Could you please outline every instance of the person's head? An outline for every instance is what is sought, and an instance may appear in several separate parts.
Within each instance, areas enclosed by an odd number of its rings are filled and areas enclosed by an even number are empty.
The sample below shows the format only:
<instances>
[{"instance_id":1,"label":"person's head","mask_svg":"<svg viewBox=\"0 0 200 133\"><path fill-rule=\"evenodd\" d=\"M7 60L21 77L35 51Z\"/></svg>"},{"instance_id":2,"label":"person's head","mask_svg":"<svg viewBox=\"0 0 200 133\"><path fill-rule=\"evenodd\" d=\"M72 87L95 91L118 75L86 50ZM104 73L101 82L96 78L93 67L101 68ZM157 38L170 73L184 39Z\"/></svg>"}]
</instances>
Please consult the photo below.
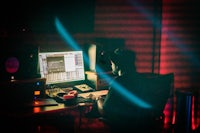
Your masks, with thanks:
<instances>
[{"instance_id":1,"label":"person's head","mask_svg":"<svg viewBox=\"0 0 200 133\"><path fill-rule=\"evenodd\" d=\"M119 49L113 50L115 51L110 54L111 67L112 67L113 74L117 74L120 75L126 73L131 73L136 72L135 61L135 53L133 51L126 49L121 49L117 48Z\"/></svg>"}]
</instances>

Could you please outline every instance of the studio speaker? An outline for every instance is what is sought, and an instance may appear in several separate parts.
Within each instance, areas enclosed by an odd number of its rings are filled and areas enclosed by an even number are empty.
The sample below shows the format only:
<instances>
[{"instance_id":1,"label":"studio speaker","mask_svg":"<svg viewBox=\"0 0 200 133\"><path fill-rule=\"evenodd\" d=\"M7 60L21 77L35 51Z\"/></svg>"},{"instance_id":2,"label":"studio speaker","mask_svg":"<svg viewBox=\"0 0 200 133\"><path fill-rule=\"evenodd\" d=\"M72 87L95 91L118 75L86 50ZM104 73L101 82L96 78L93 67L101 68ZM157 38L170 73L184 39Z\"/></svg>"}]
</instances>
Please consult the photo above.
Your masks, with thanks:
<instances>
[{"instance_id":1,"label":"studio speaker","mask_svg":"<svg viewBox=\"0 0 200 133\"><path fill-rule=\"evenodd\" d=\"M15 45L8 48L9 47L4 48L1 55L0 64L0 69L1 74L0 76L2 82L2 80L5 81L14 79L16 80L25 79L29 79L38 77L38 48L37 46L29 45Z\"/></svg>"}]
</instances>

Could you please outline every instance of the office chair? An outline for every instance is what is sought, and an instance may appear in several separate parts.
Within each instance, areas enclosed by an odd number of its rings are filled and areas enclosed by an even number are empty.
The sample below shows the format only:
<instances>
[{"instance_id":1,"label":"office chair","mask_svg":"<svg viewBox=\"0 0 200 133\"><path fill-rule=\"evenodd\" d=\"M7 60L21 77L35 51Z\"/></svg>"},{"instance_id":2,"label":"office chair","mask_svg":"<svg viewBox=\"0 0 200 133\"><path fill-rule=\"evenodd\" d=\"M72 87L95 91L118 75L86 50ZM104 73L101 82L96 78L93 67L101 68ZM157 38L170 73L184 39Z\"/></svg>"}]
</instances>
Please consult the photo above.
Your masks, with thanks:
<instances>
[{"instance_id":1,"label":"office chair","mask_svg":"<svg viewBox=\"0 0 200 133\"><path fill-rule=\"evenodd\" d=\"M153 108L150 111L156 116L164 115L163 114L163 112L168 99L174 95L174 75L173 73L163 74L155 74L149 73L151 74L146 73L148 74L142 74L142 79L141 77L139 84L138 82L138 87L141 88L142 94L141 93L141 98L145 101L151 104Z\"/></svg>"},{"instance_id":2,"label":"office chair","mask_svg":"<svg viewBox=\"0 0 200 133\"><path fill-rule=\"evenodd\" d=\"M152 107L151 109L147 111L147 114L148 114L152 115L148 118L147 116L147 119L143 119L146 120L151 119L151 123L149 122L145 123L144 121L144 124L150 124L150 130L155 133L160 133L163 128L164 124L165 115L163 112L165 108L165 106L167 102L170 97L173 97L174 89L174 75L173 73L163 74L145 73L140 73L141 77L138 81L137 87L139 87L141 91L141 99L142 99L151 105ZM145 114L146 112L146 111L144 112Z\"/></svg>"}]
</instances>

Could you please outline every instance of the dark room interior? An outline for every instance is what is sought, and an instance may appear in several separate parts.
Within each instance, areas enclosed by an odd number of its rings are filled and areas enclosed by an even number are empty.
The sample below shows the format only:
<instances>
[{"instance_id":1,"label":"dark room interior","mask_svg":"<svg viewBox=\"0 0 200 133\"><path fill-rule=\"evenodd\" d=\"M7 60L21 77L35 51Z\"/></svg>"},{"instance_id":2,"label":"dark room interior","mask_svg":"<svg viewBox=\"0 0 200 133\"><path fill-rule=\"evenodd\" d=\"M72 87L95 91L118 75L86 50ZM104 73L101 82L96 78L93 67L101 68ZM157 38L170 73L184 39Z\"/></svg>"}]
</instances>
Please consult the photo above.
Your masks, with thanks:
<instances>
[{"instance_id":1,"label":"dark room interior","mask_svg":"<svg viewBox=\"0 0 200 133\"><path fill-rule=\"evenodd\" d=\"M39 0L29 1L22 0L14 2L8 1L1 5L0 39L1 43L0 76L2 86L0 91L2 103L0 111L5 123L1 125L2 129L12 132L19 131L39 133L58 133L68 132L87 133L91 132L96 133L111 133L111 126L100 116L90 117L86 116L94 109L94 101L85 97L92 91L101 91L97 95L106 96L110 81L114 78L111 72L111 65L109 61L109 54L117 48L125 48L135 52L135 61L136 71L141 74L142 80L137 80L140 82L139 87L146 89L144 93L146 98L152 96L151 101L156 104L165 103L162 105L158 105L163 114L156 119L159 124L155 127L159 129L158 133L200 133L200 65L200 20L199 7L200 3L194 0L94 0ZM33 105L25 107L19 103L26 101L25 99L33 100L40 99L53 99L54 103L50 105L38 106ZM89 88L83 91L77 86L84 84ZM56 94L61 93L68 93L67 97L61 96ZM164 78L167 74L169 78L167 80Z\"/></svg>"}]
</instances>

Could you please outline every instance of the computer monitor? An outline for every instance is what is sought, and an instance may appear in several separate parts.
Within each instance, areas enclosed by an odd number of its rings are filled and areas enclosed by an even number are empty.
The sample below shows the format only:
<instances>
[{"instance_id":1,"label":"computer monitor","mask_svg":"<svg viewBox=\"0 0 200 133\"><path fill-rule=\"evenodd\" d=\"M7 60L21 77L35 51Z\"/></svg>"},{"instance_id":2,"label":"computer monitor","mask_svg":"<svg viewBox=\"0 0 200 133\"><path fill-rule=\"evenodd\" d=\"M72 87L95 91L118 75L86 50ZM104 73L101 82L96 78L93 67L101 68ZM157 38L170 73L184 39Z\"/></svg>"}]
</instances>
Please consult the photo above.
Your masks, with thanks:
<instances>
[{"instance_id":1,"label":"computer monitor","mask_svg":"<svg viewBox=\"0 0 200 133\"><path fill-rule=\"evenodd\" d=\"M84 81L85 79L84 63L83 58L83 52L81 51L62 51L58 52L39 52L39 62L40 74L42 78L46 78L46 84L49 85L57 84L62 83L69 83L77 81Z\"/></svg>"},{"instance_id":2,"label":"computer monitor","mask_svg":"<svg viewBox=\"0 0 200 133\"><path fill-rule=\"evenodd\" d=\"M95 40L90 42L91 43L85 44L85 49L86 53L88 56L89 63L87 65L86 63L85 69L89 71L93 71L98 73L99 72L104 71L102 72L107 72L111 71L111 65L109 59L109 54L115 50L117 48L123 48L125 47L124 40L119 38L96 38ZM99 68L101 69L98 69Z\"/></svg>"}]
</instances>

